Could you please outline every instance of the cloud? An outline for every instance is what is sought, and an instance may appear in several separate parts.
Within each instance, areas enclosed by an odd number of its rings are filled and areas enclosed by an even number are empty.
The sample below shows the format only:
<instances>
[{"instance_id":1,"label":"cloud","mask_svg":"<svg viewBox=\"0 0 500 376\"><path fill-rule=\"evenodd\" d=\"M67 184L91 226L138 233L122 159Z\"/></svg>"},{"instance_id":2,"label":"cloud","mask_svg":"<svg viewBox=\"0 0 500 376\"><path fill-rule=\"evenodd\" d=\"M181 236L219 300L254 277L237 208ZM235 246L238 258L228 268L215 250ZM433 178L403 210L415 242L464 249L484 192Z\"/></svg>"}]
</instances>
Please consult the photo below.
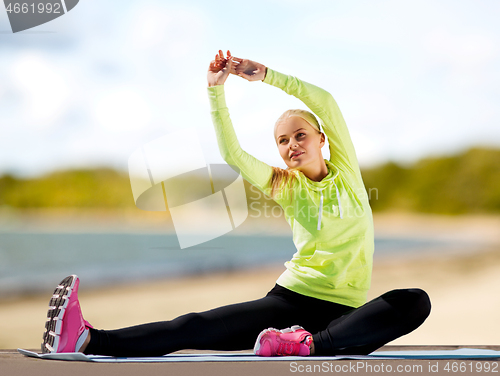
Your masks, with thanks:
<instances>
[{"instance_id":1,"label":"cloud","mask_svg":"<svg viewBox=\"0 0 500 376\"><path fill-rule=\"evenodd\" d=\"M117 87L103 93L99 97L95 99L94 107L92 112L97 122L108 131L125 132L131 130L138 130L146 128L151 120L151 109L146 99L140 94L140 90L133 87L124 86Z\"/></svg>"},{"instance_id":2,"label":"cloud","mask_svg":"<svg viewBox=\"0 0 500 376\"><path fill-rule=\"evenodd\" d=\"M64 111L68 103L69 91L68 82L58 69L58 64L51 61L43 55L32 51L27 51L20 54L10 67L12 80L11 83L16 91L20 93L20 105L23 109L20 120L27 128L45 128L52 127L57 123L58 119Z\"/></svg>"}]
</instances>

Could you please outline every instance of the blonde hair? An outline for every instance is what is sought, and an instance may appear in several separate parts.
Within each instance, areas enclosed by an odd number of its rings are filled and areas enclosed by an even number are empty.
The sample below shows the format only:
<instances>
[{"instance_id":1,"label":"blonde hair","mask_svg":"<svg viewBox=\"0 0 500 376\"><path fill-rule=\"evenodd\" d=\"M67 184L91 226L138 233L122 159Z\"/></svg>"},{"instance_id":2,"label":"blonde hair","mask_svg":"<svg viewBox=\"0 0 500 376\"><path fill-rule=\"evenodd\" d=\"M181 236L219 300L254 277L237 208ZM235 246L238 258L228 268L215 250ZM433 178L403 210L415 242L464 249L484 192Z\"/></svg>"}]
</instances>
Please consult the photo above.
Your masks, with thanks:
<instances>
[{"instance_id":1,"label":"blonde hair","mask_svg":"<svg viewBox=\"0 0 500 376\"><path fill-rule=\"evenodd\" d=\"M300 109L292 109L284 112L278 119L275 124L274 131L274 136L276 140L276 132L279 124L283 123L291 117L294 116L300 117L313 127L318 133L321 133L320 125L315 115L308 111ZM271 197L274 198L275 197L275 193L278 189L282 189L281 185L291 184L296 175L295 169L284 169L277 167L273 167L273 172L271 180Z\"/></svg>"},{"instance_id":2,"label":"blonde hair","mask_svg":"<svg viewBox=\"0 0 500 376\"><path fill-rule=\"evenodd\" d=\"M309 124L317 131L321 133L320 125L315 115L308 111L300 109L292 109L284 112L278 119L275 124L274 131L274 136L276 140L276 134L278 125L287 121L290 117L295 116L299 117L306 121Z\"/></svg>"},{"instance_id":3,"label":"blonde hair","mask_svg":"<svg viewBox=\"0 0 500 376\"><path fill-rule=\"evenodd\" d=\"M271 198L275 198L275 192L282 189L281 185L285 186L287 183L291 187L292 182L295 177L295 169L284 169L277 167L272 166L273 171L271 181ZM291 196L290 199L291 202Z\"/></svg>"}]
</instances>

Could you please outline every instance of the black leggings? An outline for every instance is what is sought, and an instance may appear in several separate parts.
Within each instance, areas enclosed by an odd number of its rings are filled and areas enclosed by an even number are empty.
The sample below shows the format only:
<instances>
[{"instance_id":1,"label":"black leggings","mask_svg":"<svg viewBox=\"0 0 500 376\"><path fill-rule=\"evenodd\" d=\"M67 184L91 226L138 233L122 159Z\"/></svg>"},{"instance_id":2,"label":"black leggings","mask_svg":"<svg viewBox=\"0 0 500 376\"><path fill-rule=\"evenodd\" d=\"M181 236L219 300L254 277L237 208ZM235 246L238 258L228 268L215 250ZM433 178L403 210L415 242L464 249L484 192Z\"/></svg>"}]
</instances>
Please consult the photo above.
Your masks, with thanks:
<instances>
[{"instance_id":1,"label":"black leggings","mask_svg":"<svg viewBox=\"0 0 500 376\"><path fill-rule=\"evenodd\" d=\"M431 305L428 295L422 289L410 289L392 290L356 309L347 306L305 296L277 285L263 298L248 302L230 305L199 313L189 313L173 320L146 324L115 330L102 330L90 329L91 339L85 351L86 354L121 356L159 356L183 349L214 350L243 350L252 348L259 333L270 326L280 330L297 324L313 334L315 355L366 355L387 343L412 331L422 324L429 314Z\"/></svg>"}]
</instances>

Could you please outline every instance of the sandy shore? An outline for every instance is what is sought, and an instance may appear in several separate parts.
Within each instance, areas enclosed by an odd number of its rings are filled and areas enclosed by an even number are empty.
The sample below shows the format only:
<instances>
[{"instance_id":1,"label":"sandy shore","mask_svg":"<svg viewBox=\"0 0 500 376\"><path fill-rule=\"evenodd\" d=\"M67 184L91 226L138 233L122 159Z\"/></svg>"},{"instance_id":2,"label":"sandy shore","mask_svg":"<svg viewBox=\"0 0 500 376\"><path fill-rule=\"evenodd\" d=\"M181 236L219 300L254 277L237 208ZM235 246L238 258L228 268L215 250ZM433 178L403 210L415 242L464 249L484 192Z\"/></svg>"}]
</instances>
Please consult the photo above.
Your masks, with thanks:
<instances>
[{"instance_id":1,"label":"sandy shore","mask_svg":"<svg viewBox=\"0 0 500 376\"><path fill-rule=\"evenodd\" d=\"M413 287L421 287L429 293L433 306L431 315L425 323L414 332L391 343L393 345L498 345L500 305L500 242L498 238L499 219L493 217L447 218L425 216L386 215L376 217L375 222L377 234L399 235L404 236L408 231L412 234L434 234L438 237L454 236L464 240L464 251L433 255L430 249L419 256L418 251L408 258L376 260L369 298L373 298L391 289ZM174 280L152 282L95 290L87 289L83 280L79 295L85 317L96 327L110 329L153 321L168 320L188 312L207 310L219 306L259 298L269 291L284 268L274 268L194 277ZM0 348L39 348L48 302L52 291L48 291L47 296L24 298L20 300L0 301ZM475 244L466 242L475 238Z\"/></svg>"}]
</instances>

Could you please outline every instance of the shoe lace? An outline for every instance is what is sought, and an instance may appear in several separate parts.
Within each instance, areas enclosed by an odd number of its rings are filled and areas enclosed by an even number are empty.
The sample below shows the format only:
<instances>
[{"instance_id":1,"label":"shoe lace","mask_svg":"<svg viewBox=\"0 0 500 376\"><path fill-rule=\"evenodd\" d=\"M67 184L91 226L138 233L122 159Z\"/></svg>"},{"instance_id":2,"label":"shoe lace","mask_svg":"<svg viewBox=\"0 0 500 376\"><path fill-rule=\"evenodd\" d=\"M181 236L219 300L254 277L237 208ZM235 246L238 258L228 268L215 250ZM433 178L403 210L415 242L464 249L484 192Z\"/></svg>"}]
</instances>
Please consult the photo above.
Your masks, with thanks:
<instances>
[{"instance_id":1,"label":"shoe lace","mask_svg":"<svg viewBox=\"0 0 500 376\"><path fill-rule=\"evenodd\" d=\"M291 342L285 341L287 342L280 342L276 351L277 355L294 355L298 354L299 350L300 343Z\"/></svg>"}]
</instances>

